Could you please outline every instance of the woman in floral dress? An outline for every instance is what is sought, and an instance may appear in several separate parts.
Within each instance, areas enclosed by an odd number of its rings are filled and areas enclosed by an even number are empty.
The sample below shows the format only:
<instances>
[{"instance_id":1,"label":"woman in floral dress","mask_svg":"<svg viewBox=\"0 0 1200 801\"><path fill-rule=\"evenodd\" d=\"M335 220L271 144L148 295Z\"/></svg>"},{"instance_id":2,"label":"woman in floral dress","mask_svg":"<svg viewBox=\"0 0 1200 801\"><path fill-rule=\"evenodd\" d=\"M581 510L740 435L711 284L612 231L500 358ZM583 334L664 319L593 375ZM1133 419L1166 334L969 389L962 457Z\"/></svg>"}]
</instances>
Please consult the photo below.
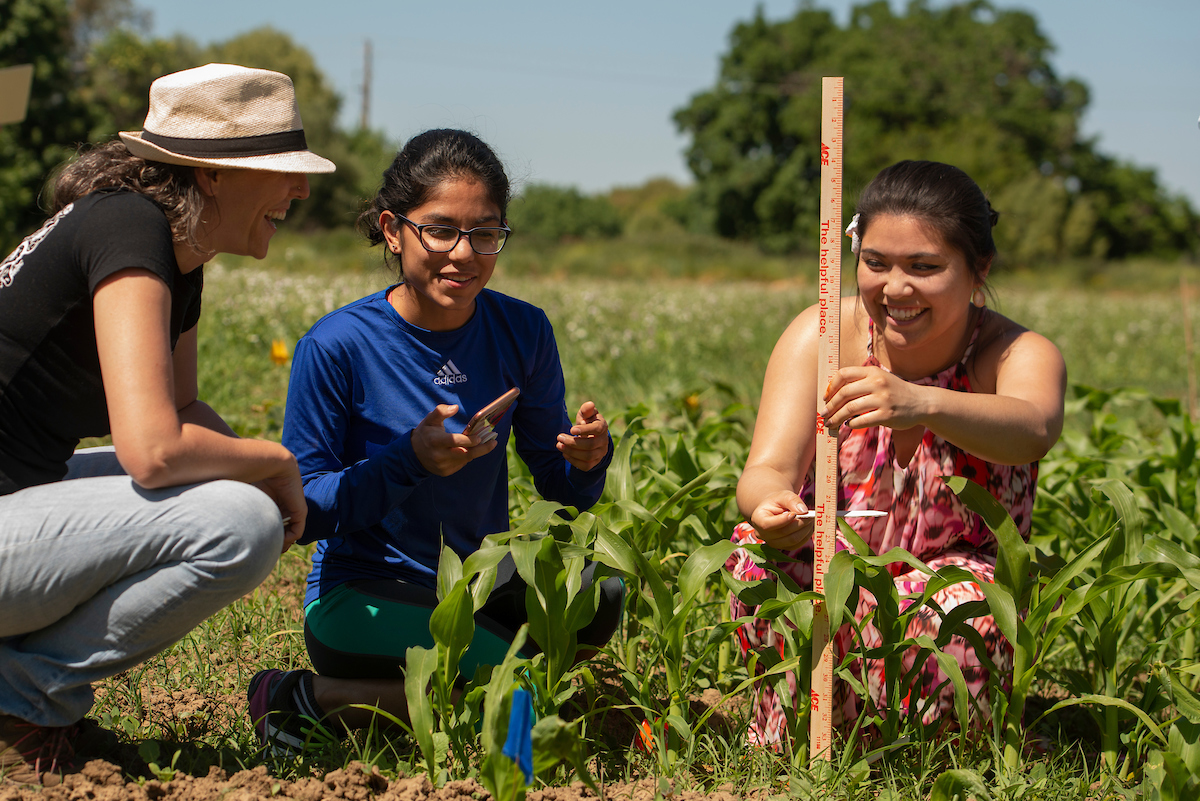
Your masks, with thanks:
<instances>
[{"instance_id":1,"label":"woman in floral dress","mask_svg":"<svg viewBox=\"0 0 1200 801\"><path fill-rule=\"evenodd\" d=\"M839 431L839 508L883 510L888 517L850 519L851 526L875 553L903 547L934 569L957 564L985 582L993 581L997 543L981 519L965 508L941 477L958 474L983 485L1009 511L1023 537L1028 537L1038 462L1061 432L1067 371L1055 345L988 308L984 289L996 253L991 231L999 217L974 181L959 169L940 163L905 161L883 170L861 194L851 233L859 294L842 300L841 368L817 404L818 313L812 306L797 317L778 341L767 369L753 441L736 496L747 522L734 529L734 543L764 543L798 560L771 566L805 587L812 587L812 519L800 519L813 502L816 415ZM953 689L930 656L904 699L885 699L881 660L854 663L876 706L919 704L925 722L953 715ZM785 729L781 700L771 686L759 687L749 740L760 745L779 744ZM945 650L958 659L970 690L986 706L987 673L967 639L955 634ZM1002 669L1011 665L1010 648L989 616L973 618L991 661ZM758 619L737 630L741 652L781 646L766 620ZM849 725L858 717L858 698L844 682L836 681L834 724ZM770 578L772 574L739 547L726 565L738 580ZM934 596L943 611L983 597L977 584L963 582ZM901 595L922 592L926 576L901 563L891 567ZM908 636L937 635L940 618L927 608L909 625ZM834 635L835 654L840 659L854 647L857 636L848 624ZM855 615L861 622L873 609L873 598L863 592ZM880 645L878 632L868 622L863 633L866 648ZM756 611L732 597L731 610L735 619ZM907 671L918 653L913 648L903 659ZM837 549L850 547L839 535Z\"/></svg>"}]
</instances>

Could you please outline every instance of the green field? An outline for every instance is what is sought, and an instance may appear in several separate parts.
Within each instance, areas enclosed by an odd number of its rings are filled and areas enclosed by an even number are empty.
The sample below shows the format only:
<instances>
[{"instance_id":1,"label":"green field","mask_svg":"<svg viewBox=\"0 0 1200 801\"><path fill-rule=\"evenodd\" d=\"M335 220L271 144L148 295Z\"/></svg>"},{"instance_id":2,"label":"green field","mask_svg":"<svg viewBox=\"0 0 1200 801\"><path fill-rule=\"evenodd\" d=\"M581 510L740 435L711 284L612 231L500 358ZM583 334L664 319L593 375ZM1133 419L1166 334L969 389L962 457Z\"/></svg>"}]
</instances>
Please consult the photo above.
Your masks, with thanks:
<instances>
[{"instance_id":1,"label":"green field","mask_svg":"<svg viewBox=\"0 0 1200 801\"><path fill-rule=\"evenodd\" d=\"M555 327L566 375L569 407L589 397L606 410L619 410L638 403L667 408L694 394L711 409L735 401L754 406L773 344L790 320L817 297L805 259L773 259L765 269L770 276L790 268L791 277L768 280L726 277L751 271L752 254L731 245L701 261L699 278L684 280L659 274L642 264L636 277L602 277L602 270L580 268L581 277L569 277L577 259L592 262L596 245L588 243L526 260L552 262L548 277L530 276L525 262L510 270L503 261L489 287L543 307ZM266 268L245 259L206 267L205 313L201 330L202 393L245 433L277 432L286 391L286 367L275 367L268 358L272 339L283 339L289 347L323 314L389 284L391 279L353 239L338 240L340 271L322 269L321 252L285 241ZM1162 264L1134 265L1088 274L1064 272L1044 278L1033 274L1000 275L992 304L1014 320L1050 338L1063 351L1071 382L1104 388L1137 387L1163 397L1186 397L1188 387L1179 274L1195 268ZM722 256L734 265L722 271Z\"/></svg>"},{"instance_id":2,"label":"green field","mask_svg":"<svg viewBox=\"0 0 1200 801\"><path fill-rule=\"evenodd\" d=\"M584 524L568 527L534 501L521 465L512 466L514 524L589 548L626 541L631 589L626 624L609 649L579 670L535 661L525 679L541 688L539 715L568 727L576 762L541 774L551 785L574 780L583 771L611 782L667 776L677 789L713 790L725 785L804 797L929 797L984 780L997 798L1131 797L1163 785L1172 768L1183 789L1196 787L1190 771L1200 772L1200 701L1193 698L1200 561L1188 555L1196 540L1197 472L1191 424L1174 405L1139 392L1107 394L1073 390L1065 439L1044 463L1035 526L1034 584L1013 590L1015 608L1039 609L1053 620L1033 637L1025 719L1053 750L1046 756L1011 739L1020 727L996 708L993 731L972 741L948 736L881 712L875 725L910 744L866 762L866 752L844 747L830 772L810 772L802 743L779 754L745 747L747 673L722 628L727 590L718 579L721 545L738 518L730 497L746 450L765 362L780 331L815 295L803 276L745 279L752 252L734 249L723 254L744 266L724 271L707 262L688 280L640 268L637 276L602 277L597 269L571 278L564 269L498 271L491 287L542 306L557 330L571 405L594 398L625 440L605 497ZM260 666L306 666L300 609L307 554L293 549L261 590L212 619L165 655L101 685L94 716L135 744L161 775L261 764L245 713L245 684ZM390 283L348 237L335 270L300 238L283 240L266 266L232 260L207 267L201 342L201 394L243 434L279 438L289 369L270 360L272 340L293 344L323 314ZM1016 274L998 282L995 302L1004 313L1056 341L1066 358L1072 383L1104 388L1138 386L1161 398L1187 394L1178 266L1149 265L1143 286L1115 279L1116 271L1042 278ZM390 775L428 769L436 782L488 774L489 724L477 731L478 716L498 691L479 686L472 707L439 692L435 673L428 717L434 740L371 732L295 761L266 761L273 775L292 779L360 760ZM780 624L794 633L780 671L804 659L804 599L778 597ZM1039 594L1058 575L1066 589L1091 596L1064 622ZM668 719L670 729L649 754L629 747L637 724ZM1065 698L1069 707L1034 724L1036 713ZM1085 560L1068 581L1064 565L1082 553ZM547 547L539 557L569 567L559 552ZM800 271L804 259L772 265Z\"/></svg>"}]
</instances>

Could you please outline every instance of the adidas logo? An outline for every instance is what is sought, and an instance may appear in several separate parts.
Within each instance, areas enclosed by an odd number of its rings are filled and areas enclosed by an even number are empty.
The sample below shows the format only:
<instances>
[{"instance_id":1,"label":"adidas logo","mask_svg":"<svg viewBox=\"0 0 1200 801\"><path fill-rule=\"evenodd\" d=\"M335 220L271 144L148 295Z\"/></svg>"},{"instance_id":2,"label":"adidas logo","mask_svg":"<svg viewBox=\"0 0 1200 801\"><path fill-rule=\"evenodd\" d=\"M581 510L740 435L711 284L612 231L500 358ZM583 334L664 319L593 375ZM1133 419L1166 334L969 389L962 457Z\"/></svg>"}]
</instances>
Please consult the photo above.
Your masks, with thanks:
<instances>
[{"instance_id":1,"label":"adidas logo","mask_svg":"<svg viewBox=\"0 0 1200 801\"><path fill-rule=\"evenodd\" d=\"M436 374L432 382L436 385L451 385L464 383L468 381L468 376L460 371L453 362L452 360L448 360L445 364Z\"/></svg>"}]
</instances>

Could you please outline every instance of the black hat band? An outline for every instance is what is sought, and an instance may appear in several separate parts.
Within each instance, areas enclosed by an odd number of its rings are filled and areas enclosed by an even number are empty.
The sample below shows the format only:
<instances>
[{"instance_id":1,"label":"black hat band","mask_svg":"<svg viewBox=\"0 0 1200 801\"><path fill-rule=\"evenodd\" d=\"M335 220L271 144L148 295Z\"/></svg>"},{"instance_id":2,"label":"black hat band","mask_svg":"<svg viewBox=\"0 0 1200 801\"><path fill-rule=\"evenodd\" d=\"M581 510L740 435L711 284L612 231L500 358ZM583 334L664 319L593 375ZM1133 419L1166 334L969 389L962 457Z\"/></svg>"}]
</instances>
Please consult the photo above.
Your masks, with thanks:
<instances>
[{"instance_id":1,"label":"black hat band","mask_svg":"<svg viewBox=\"0 0 1200 801\"><path fill-rule=\"evenodd\" d=\"M229 158L268 155L308 150L304 130L290 131L253 136L213 139L197 139L170 137L146 131L142 132L141 139L178 155L202 158Z\"/></svg>"}]
</instances>

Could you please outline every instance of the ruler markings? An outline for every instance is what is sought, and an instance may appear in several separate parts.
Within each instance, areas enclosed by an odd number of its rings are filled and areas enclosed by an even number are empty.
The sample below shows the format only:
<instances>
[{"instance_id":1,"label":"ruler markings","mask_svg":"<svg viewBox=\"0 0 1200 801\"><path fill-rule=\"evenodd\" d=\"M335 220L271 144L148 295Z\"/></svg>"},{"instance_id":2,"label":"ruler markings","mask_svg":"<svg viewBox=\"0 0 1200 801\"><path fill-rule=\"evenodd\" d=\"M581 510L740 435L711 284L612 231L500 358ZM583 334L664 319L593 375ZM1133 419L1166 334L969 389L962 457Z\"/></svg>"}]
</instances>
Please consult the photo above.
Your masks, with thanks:
<instances>
[{"instance_id":1,"label":"ruler markings","mask_svg":"<svg viewBox=\"0 0 1200 801\"><path fill-rule=\"evenodd\" d=\"M827 77L822 80L821 180L819 290L819 331L817 409L824 407L823 393L840 367L841 231L843 112L843 78ZM836 531L838 460L837 432L828 430L819 414L816 425L816 470L814 554L814 591L824 594L825 574L833 554ZM823 602L817 602L814 610L810 732L810 760L831 760L832 724L832 683L833 661L828 612Z\"/></svg>"}]
</instances>

